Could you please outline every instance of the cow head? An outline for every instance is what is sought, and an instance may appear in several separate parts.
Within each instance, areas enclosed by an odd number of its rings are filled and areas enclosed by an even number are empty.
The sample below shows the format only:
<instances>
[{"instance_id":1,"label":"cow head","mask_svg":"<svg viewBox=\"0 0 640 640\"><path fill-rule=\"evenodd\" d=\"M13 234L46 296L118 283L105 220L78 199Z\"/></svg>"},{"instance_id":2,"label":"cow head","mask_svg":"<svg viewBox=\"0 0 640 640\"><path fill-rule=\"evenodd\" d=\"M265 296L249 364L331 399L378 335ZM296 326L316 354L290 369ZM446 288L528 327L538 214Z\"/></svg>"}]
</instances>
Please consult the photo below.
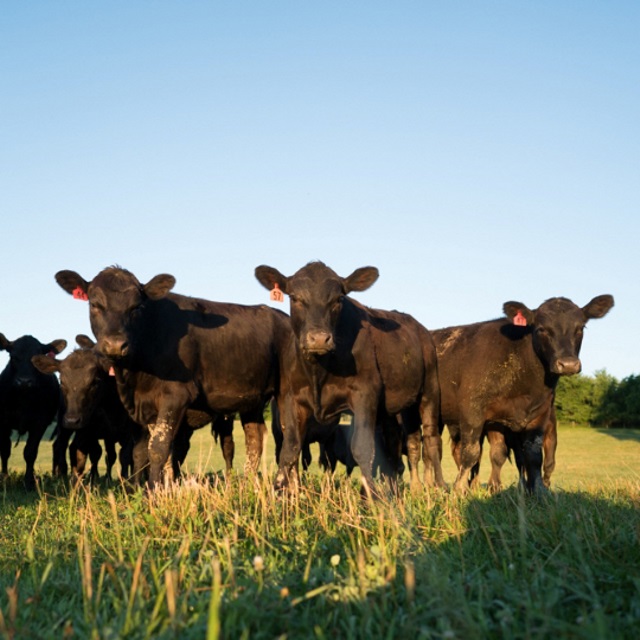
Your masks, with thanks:
<instances>
[{"instance_id":1,"label":"cow head","mask_svg":"<svg viewBox=\"0 0 640 640\"><path fill-rule=\"evenodd\" d=\"M96 344L86 336L79 335L75 338L81 348L75 350L62 360L40 355L32 357L33 365L41 372L47 374L59 373L61 389L65 404L64 427L71 429L78 429L84 427L91 418L102 396L105 381L110 363L93 348Z\"/></svg>"},{"instance_id":2,"label":"cow head","mask_svg":"<svg viewBox=\"0 0 640 640\"><path fill-rule=\"evenodd\" d=\"M88 300L90 308L90 324L97 341L97 349L106 356L115 359L124 358L128 356L133 345L132 339L137 325L143 314L146 303L151 300L158 300L166 296L175 284L175 278L167 274L157 275L146 284L141 284L135 276L127 270L117 267L110 267L100 272L90 283L73 271L59 271L55 276L58 283L65 291L77 298Z\"/></svg>"},{"instance_id":3,"label":"cow head","mask_svg":"<svg viewBox=\"0 0 640 640\"><path fill-rule=\"evenodd\" d=\"M50 343L44 344L40 342L35 338L29 335L23 336L14 341L9 341L4 335L0 333L0 349L5 350L9 353L10 358L7 368L10 373L11 384L17 389L26 390L36 386L39 374L32 364L32 357L39 355L51 361L53 356L65 349L67 344L66 340L55 340Z\"/></svg>"},{"instance_id":4,"label":"cow head","mask_svg":"<svg viewBox=\"0 0 640 640\"><path fill-rule=\"evenodd\" d=\"M504 313L513 321L517 318L516 324L525 324L531 327L534 349L550 372L559 375L572 375L581 372L581 363L579 357L585 324L591 319L604 317L614 304L614 298L609 295L602 295L594 298L581 309L571 301L562 297L552 298L546 301L537 309L533 311L520 302L508 302L503 305Z\"/></svg>"},{"instance_id":5,"label":"cow head","mask_svg":"<svg viewBox=\"0 0 640 640\"><path fill-rule=\"evenodd\" d=\"M354 291L365 291L378 279L378 270L374 267L365 267L355 270L350 276L343 278L321 262L311 262L296 272L293 276L287 277L274 268L262 265L256 268L255 273L256 277L265 288L271 290L276 286L289 297L292 326L300 351L308 357L325 355L336 350L336 340L335 331L342 309L345 296Z\"/></svg>"}]
</instances>

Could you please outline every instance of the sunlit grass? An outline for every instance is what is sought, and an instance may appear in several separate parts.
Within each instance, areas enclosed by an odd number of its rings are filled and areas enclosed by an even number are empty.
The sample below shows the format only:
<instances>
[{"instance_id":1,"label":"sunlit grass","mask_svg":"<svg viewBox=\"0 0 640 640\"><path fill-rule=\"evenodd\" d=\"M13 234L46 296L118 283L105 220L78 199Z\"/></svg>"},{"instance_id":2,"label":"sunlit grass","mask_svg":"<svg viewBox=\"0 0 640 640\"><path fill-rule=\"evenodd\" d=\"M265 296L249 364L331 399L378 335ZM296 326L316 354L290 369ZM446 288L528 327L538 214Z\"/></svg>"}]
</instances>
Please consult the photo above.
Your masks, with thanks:
<instances>
[{"instance_id":1,"label":"sunlit grass","mask_svg":"<svg viewBox=\"0 0 640 640\"><path fill-rule=\"evenodd\" d=\"M556 489L547 499L533 499L522 494L513 483L501 494L491 495L481 488L467 497L403 488L398 499L362 500L358 477L325 477L314 469L295 496L276 496L272 490L273 452L269 449L267 477L246 478L242 473L243 445L239 429L235 476L222 478L222 460L210 434L203 430L195 437L184 481L148 496L144 491L128 492L119 483L72 487L45 474L38 493L24 491L17 473L3 481L0 496L0 636L8 638L398 638L635 638L640 621L640 485L637 474L640 452L640 433L627 431L625 441L606 433L574 428L561 430ZM450 481L455 473L445 453L445 475ZM488 464L485 460L482 477L486 479Z\"/></svg>"}]
</instances>

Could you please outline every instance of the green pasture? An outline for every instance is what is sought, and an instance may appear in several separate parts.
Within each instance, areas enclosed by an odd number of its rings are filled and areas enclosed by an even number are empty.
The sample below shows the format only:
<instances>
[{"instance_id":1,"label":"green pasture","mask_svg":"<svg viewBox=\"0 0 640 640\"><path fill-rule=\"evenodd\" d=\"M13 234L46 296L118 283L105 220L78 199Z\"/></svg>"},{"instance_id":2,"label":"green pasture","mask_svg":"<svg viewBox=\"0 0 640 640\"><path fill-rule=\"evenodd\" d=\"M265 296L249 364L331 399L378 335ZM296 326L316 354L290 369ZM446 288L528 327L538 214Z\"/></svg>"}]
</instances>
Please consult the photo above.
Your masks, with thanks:
<instances>
[{"instance_id":1,"label":"green pasture","mask_svg":"<svg viewBox=\"0 0 640 640\"><path fill-rule=\"evenodd\" d=\"M464 497L442 491L402 489L398 498L362 499L358 478L325 477L313 466L298 493L275 496L272 490L273 452L269 439L266 476L248 477L242 471L244 456L241 428L237 429L236 473L229 480L221 477L222 462L217 445L206 429L197 433L187 461L188 472L183 482L153 493L127 491L119 482L74 487L50 476L50 442L44 442L38 466L43 475L37 492L25 492L17 472L0 482L0 638L182 639L257 638L288 640L302 638L483 640L487 638L530 639L637 639L640 619L640 431L609 431L560 427L558 462L551 495L540 498L525 495L516 487L514 466L507 463L503 475L505 491L491 495L482 487ZM452 482L455 474L445 435L445 478ZM12 452L11 469L23 468L20 443ZM489 461L485 458L480 478L486 482Z\"/></svg>"},{"instance_id":2,"label":"green pasture","mask_svg":"<svg viewBox=\"0 0 640 640\"><path fill-rule=\"evenodd\" d=\"M554 488L566 490L577 490L594 485L619 481L640 481L640 430L626 429L597 429L586 427L559 425L557 463L552 482ZM195 431L186 463L187 472L201 474L220 472L225 467L219 447L208 427ZM36 467L36 473L50 473L52 468L52 445L49 432L41 444ZM456 476L456 469L450 454L448 433L445 429L443 436L443 467L445 478L450 484ZM234 435L236 446L234 467L242 472L245 458L244 441L241 424L236 420ZM25 445L23 440L13 448L10 460L10 469L19 472L24 472L23 450ZM274 473L276 468L273 440L269 432L267 439L267 447L265 459L267 473ZM504 486L515 483L518 476L514 465L507 462L503 469L502 477ZM490 465L487 446L484 448L481 470L481 483L487 482ZM318 445L314 444L312 448L313 460L311 472L321 473L318 463ZM338 469L338 476L344 473L343 469ZM104 461L99 468L104 472Z\"/></svg>"}]
</instances>

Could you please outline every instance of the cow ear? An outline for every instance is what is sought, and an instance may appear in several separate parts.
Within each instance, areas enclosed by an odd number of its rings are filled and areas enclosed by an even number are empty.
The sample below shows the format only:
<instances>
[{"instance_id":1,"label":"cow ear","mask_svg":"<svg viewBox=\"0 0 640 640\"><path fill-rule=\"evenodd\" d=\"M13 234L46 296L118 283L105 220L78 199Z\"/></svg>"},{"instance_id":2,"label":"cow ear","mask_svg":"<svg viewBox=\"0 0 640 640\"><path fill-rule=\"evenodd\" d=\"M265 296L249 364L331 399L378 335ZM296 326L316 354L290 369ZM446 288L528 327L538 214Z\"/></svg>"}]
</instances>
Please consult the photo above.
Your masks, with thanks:
<instances>
[{"instance_id":1,"label":"cow ear","mask_svg":"<svg viewBox=\"0 0 640 640\"><path fill-rule=\"evenodd\" d=\"M176 280L171 274L158 274L142 287L146 296L152 300L158 300L165 297L170 290L175 286Z\"/></svg>"},{"instance_id":2,"label":"cow ear","mask_svg":"<svg viewBox=\"0 0 640 640\"><path fill-rule=\"evenodd\" d=\"M504 314L513 322L515 317L524 318L527 325L532 325L534 322L534 312L530 310L527 306L520 302L511 301L504 303L503 308Z\"/></svg>"},{"instance_id":3,"label":"cow ear","mask_svg":"<svg viewBox=\"0 0 640 640\"><path fill-rule=\"evenodd\" d=\"M89 283L80 276L77 272L69 270L63 270L55 273L55 278L60 287L70 294L77 298L83 293L85 297L88 293Z\"/></svg>"},{"instance_id":4,"label":"cow ear","mask_svg":"<svg viewBox=\"0 0 640 640\"><path fill-rule=\"evenodd\" d=\"M369 288L375 283L379 276L379 272L377 268L369 266L357 269L349 276L342 279L345 294L355 291L358 292L367 290Z\"/></svg>"},{"instance_id":5,"label":"cow ear","mask_svg":"<svg viewBox=\"0 0 640 640\"><path fill-rule=\"evenodd\" d=\"M96 344L90 337L84 334L78 334L76 337L76 342L81 348L86 349L92 349Z\"/></svg>"},{"instance_id":6,"label":"cow ear","mask_svg":"<svg viewBox=\"0 0 640 640\"><path fill-rule=\"evenodd\" d=\"M40 354L41 355L36 355L31 358L31 362L36 369L42 373L47 374L53 374L60 370L60 362L54 358L46 355Z\"/></svg>"},{"instance_id":7,"label":"cow ear","mask_svg":"<svg viewBox=\"0 0 640 640\"><path fill-rule=\"evenodd\" d=\"M48 344L45 348L46 351L49 352L59 353L65 349L67 345L67 341L63 339L57 339Z\"/></svg>"},{"instance_id":8,"label":"cow ear","mask_svg":"<svg viewBox=\"0 0 640 640\"><path fill-rule=\"evenodd\" d=\"M10 351L11 347L13 343L7 339L4 335L4 334L0 333L0 349L3 350Z\"/></svg>"},{"instance_id":9,"label":"cow ear","mask_svg":"<svg viewBox=\"0 0 640 640\"><path fill-rule=\"evenodd\" d=\"M275 285L278 285L278 288L285 293L288 293L287 284L289 279L276 269L272 267L264 265L262 265L255 268L255 276L260 283L268 290L270 291L274 289Z\"/></svg>"},{"instance_id":10,"label":"cow ear","mask_svg":"<svg viewBox=\"0 0 640 640\"><path fill-rule=\"evenodd\" d=\"M600 318L606 315L610 309L614 306L614 298L610 295L606 294L604 295L596 296L586 305L582 309L583 312L587 320L596 318Z\"/></svg>"}]
</instances>

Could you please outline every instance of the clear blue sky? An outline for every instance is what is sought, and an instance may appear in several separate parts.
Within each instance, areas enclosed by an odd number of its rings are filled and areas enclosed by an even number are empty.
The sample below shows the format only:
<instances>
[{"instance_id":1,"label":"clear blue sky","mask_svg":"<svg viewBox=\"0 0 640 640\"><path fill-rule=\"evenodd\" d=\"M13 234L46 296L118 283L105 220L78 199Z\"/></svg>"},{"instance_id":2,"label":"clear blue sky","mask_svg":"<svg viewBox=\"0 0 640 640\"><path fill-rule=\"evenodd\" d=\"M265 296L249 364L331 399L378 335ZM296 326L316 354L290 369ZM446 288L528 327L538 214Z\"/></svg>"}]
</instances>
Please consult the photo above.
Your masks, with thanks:
<instances>
[{"instance_id":1,"label":"clear blue sky","mask_svg":"<svg viewBox=\"0 0 640 640\"><path fill-rule=\"evenodd\" d=\"M381 277L371 290L356 296L368 306L405 310L431 329L498 317L506 300L519 300L534 308L550 296L563 295L584 306L595 294L613 293L617 304L606 318L590 322L581 354L585 374L604 368L619 379L640 370L640 3L573 1L333 2L159 1L31 2L0 4L0 238L0 331L12 340L28 332L44 341L65 337L72 347L76 333L90 333L86 304L73 300L54 283L55 271L73 268L89 280L105 266L117 264L132 270L143 282L164 271L177 277L176 292L217 300L254 304L268 302L268 294L253 277L254 266L265 263L290 274L310 260L321 259L343 276L364 265L377 265Z\"/></svg>"}]
</instances>

